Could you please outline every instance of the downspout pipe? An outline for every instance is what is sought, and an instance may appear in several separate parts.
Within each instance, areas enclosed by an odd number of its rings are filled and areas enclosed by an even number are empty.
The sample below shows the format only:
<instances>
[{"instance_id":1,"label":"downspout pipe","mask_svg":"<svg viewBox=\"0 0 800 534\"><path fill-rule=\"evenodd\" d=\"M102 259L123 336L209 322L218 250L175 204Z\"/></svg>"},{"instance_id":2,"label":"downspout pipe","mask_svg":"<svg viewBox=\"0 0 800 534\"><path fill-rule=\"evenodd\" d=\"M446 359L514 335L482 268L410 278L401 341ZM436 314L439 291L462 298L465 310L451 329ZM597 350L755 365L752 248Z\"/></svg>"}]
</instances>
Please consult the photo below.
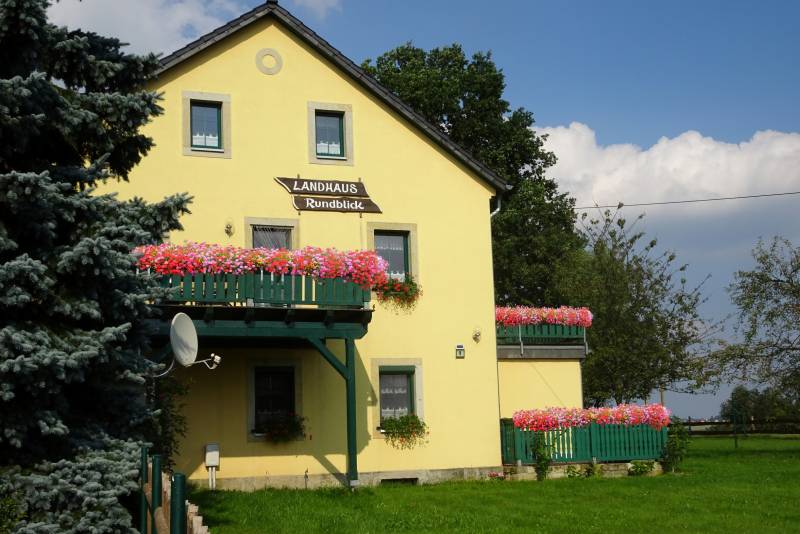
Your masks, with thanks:
<instances>
[{"instance_id":1,"label":"downspout pipe","mask_svg":"<svg viewBox=\"0 0 800 534\"><path fill-rule=\"evenodd\" d=\"M498 199L497 205L496 209L491 212L490 214L490 218L492 218L501 210L502 204L502 196L498 195L497 199Z\"/></svg>"}]
</instances>

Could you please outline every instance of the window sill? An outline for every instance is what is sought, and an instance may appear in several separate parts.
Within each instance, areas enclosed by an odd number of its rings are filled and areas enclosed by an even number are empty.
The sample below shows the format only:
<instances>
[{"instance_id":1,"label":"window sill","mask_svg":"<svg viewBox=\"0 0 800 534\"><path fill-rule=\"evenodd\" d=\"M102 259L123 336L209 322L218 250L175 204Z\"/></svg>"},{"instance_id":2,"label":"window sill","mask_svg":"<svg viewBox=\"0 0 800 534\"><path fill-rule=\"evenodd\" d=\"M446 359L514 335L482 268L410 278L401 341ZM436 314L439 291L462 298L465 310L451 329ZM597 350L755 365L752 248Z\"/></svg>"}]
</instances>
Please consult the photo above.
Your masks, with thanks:
<instances>
[{"instance_id":1,"label":"window sill","mask_svg":"<svg viewBox=\"0 0 800 534\"><path fill-rule=\"evenodd\" d=\"M347 161L348 158L345 156L336 156L324 155L316 154L316 158L319 159L328 160L343 161Z\"/></svg>"},{"instance_id":2,"label":"window sill","mask_svg":"<svg viewBox=\"0 0 800 534\"><path fill-rule=\"evenodd\" d=\"M190 151L205 152L224 153L226 149L219 148L215 148L197 147L194 146L190 147Z\"/></svg>"}]
</instances>

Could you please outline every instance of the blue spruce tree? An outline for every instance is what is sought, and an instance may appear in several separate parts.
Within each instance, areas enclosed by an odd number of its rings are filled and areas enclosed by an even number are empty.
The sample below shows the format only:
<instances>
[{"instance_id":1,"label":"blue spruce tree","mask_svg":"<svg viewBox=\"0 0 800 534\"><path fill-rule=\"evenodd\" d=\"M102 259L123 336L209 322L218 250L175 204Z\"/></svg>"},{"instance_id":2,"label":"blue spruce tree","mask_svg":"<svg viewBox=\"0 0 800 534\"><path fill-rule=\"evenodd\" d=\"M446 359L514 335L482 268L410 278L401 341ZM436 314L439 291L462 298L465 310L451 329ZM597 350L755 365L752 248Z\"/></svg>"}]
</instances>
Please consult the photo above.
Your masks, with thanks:
<instances>
[{"instance_id":1,"label":"blue spruce tree","mask_svg":"<svg viewBox=\"0 0 800 534\"><path fill-rule=\"evenodd\" d=\"M158 438L159 413L146 402L146 379L154 366L142 356L150 351L146 320L153 313L146 303L160 292L153 280L137 273L131 250L137 244L160 242L172 230L180 229L179 216L187 211L189 197L179 194L151 204L140 199L125 201L95 192L98 182L124 179L153 145L138 129L161 112L158 95L145 87L158 68L157 57L125 54L119 40L54 26L47 21L48 0L0 0L0 496L17 532L118 532L131 530L131 518L119 500L136 488L138 448L143 440Z\"/></svg>"}]
</instances>

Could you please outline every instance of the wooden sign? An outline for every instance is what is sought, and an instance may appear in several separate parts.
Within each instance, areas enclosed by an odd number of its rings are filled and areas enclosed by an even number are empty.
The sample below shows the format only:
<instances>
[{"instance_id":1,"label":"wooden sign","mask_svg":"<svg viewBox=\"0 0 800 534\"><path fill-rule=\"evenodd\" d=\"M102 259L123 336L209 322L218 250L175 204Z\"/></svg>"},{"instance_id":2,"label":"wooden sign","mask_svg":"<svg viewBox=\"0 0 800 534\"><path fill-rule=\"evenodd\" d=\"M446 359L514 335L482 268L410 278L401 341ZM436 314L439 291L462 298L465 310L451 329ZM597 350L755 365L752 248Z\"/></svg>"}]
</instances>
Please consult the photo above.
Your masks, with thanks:
<instances>
[{"instance_id":1,"label":"wooden sign","mask_svg":"<svg viewBox=\"0 0 800 534\"><path fill-rule=\"evenodd\" d=\"M382 213L379 207L369 198L346 198L317 196L293 195L293 203L296 210L303 211L322 211L345 212L368 213Z\"/></svg>"},{"instance_id":2,"label":"wooden sign","mask_svg":"<svg viewBox=\"0 0 800 534\"><path fill-rule=\"evenodd\" d=\"M379 207L370 198L363 183L333 180L323 180L296 178L277 177L274 179L291 194L294 207L299 211L320 211L370 213L382 213Z\"/></svg>"},{"instance_id":3,"label":"wooden sign","mask_svg":"<svg viewBox=\"0 0 800 534\"><path fill-rule=\"evenodd\" d=\"M332 180L322 180L297 178L275 177L276 181L280 184L291 194L337 196L362 197L369 198L365 185L361 182L352 182Z\"/></svg>"}]
</instances>

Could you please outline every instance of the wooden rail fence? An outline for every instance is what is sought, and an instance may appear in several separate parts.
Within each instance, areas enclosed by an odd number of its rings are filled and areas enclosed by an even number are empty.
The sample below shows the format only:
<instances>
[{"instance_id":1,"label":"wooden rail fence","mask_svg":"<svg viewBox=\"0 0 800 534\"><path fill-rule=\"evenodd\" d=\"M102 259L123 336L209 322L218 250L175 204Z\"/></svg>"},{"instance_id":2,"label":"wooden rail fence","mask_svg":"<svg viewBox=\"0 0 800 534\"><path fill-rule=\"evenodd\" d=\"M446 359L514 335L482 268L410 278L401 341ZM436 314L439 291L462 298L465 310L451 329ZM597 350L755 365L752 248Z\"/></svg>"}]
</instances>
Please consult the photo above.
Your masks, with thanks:
<instances>
[{"instance_id":1,"label":"wooden rail fence","mask_svg":"<svg viewBox=\"0 0 800 534\"><path fill-rule=\"evenodd\" d=\"M295 306L300 305L324 307L367 308L371 297L371 289L340 278L324 279L301 275L286 275L258 272L242 274L205 274L165 275L161 276L161 285L172 290L167 300L173 302L186 302L210 304L260 304L282 306Z\"/></svg>"}]
</instances>

